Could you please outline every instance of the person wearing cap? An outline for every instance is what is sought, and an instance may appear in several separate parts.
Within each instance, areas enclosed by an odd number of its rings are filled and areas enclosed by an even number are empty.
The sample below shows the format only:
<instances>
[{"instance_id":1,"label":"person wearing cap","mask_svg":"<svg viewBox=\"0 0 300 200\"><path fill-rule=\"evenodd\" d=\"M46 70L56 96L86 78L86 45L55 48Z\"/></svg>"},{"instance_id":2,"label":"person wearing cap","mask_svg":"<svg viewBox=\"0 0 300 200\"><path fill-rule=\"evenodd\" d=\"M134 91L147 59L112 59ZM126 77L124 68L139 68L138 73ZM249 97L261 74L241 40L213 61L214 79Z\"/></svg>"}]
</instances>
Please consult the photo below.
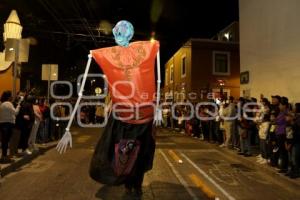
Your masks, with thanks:
<instances>
[{"instance_id":1,"label":"person wearing cap","mask_svg":"<svg viewBox=\"0 0 300 200\"><path fill-rule=\"evenodd\" d=\"M278 115L280 111L279 108L279 104L281 100L281 97L278 95L272 95L274 96L270 96L272 97L271 102L270 108L270 112L273 112L276 116Z\"/></svg>"},{"instance_id":2,"label":"person wearing cap","mask_svg":"<svg viewBox=\"0 0 300 200\"><path fill-rule=\"evenodd\" d=\"M286 119L285 117L289 110L289 103L287 98L285 97L281 97L279 105L279 108L280 112L276 118L276 124L277 126L275 131L278 148L279 156L280 161L281 159L281 163L279 167L280 169L279 173L285 173L287 172L288 164L288 153L285 147L286 137L286 126L287 124Z\"/></svg>"}]
</instances>

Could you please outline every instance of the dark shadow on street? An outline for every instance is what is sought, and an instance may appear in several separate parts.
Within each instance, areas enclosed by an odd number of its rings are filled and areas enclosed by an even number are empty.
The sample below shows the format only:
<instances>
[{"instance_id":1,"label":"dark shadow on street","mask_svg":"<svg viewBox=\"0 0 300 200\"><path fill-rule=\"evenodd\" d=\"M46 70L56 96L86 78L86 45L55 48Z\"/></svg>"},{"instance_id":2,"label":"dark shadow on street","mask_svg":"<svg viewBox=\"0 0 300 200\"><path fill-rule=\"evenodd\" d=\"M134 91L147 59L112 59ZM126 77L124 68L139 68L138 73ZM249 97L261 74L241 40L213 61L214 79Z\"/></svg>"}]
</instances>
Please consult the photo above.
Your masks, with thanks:
<instances>
[{"instance_id":1,"label":"dark shadow on street","mask_svg":"<svg viewBox=\"0 0 300 200\"><path fill-rule=\"evenodd\" d=\"M192 199L192 198L183 186L179 184L175 184L164 182L152 182L149 186L145 187L143 187L143 193L142 197L138 197L133 195L129 195L125 193L125 189L123 185L121 186L111 186L103 185L96 194L96 198L98 198L102 200L176 200L181 200ZM200 192L199 188L191 187L190 188L197 196L199 200L201 200L208 199Z\"/></svg>"}]
</instances>

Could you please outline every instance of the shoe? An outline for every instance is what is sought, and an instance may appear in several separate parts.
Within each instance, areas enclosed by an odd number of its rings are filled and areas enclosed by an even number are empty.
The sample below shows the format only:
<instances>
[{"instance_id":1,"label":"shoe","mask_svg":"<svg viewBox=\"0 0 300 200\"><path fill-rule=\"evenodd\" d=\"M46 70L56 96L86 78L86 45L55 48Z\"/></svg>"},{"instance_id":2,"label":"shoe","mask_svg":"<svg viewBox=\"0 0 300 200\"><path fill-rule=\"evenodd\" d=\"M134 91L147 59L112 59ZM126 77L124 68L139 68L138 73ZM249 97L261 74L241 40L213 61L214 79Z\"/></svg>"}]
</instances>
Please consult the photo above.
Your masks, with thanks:
<instances>
[{"instance_id":1,"label":"shoe","mask_svg":"<svg viewBox=\"0 0 300 200\"><path fill-rule=\"evenodd\" d=\"M240 148L239 148L235 146L234 145L233 149L239 152L240 150Z\"/></svg>"},{"instance_id":2,"label":"shoe","mask_svg":"<svg viewBox=\"0 0 300 200\"><path fill-rule=\"evenodd\" d=\"M267 164L267 160L266 159L262 159L259 163L260 164Z\"/></svg>"},{"instance_id":3,"label":"shoe","mask_svg":"<svg viewBox=\"0 0 300 200\"><path fill-rule=\"evenodd\" d=\"M225 144L221 144L221 145L218 146L222 148L225 147Z\"/></svg>"},{"instance_id":4,"label":"shoe","mask_svg":"<svg viewBox=\"0 0 300 200\"><path fill-rule=\"evenodd\" d=\"M28 149L26 149L25 153L28 155L32 155L32 151L31 151Z\"/></svg>"},{"instance_id":5,"label":"shoe","mask_svg":"<svg viewBox=\"0 0 300 200\"><path fill-rule=\"evenodd\" d=\"M273 149L273 153L276 153L279 149L279 147L277 147Z\"/></svg>"},{"instance_id":6,"label":"shoe","mask_svg":"<svg viewBox=\"0 0 300 200\"><path fill-rule=\"evenodd\" d=\"M264 159L262 157L257 157L257 161L255 161L259 163L262 162Z\"/></svg>"},{"instance_id":7,"label":"shoe","mask_svg":"<svg viewBox=\"0 0 300 200\"><path fill-rule=\"evenodd\" d=\"M255 157L257 158L262 158L262 155L260 154Z\"/></svg>"}]
</instances>

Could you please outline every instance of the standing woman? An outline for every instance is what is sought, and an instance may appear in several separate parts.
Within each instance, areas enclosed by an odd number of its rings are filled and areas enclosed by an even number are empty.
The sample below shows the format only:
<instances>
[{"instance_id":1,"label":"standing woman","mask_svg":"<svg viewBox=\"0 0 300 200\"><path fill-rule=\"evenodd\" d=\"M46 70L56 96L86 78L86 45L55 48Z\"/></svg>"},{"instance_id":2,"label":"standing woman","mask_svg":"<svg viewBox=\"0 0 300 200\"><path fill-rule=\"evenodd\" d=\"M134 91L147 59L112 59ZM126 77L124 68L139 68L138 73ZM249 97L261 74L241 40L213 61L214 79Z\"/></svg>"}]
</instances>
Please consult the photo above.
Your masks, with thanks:
<instances>
[{"instance_id":1,"label":"standing woman","mask_svg":"<svg viewBox=\"0 0 300 200\"><path fill-rule=\"evenodd\" d=\"M2 136L2 143L1 147L2 149L2 153L0 162L3 163L9 163L13 161L8 157L8 151L7 153L9 141L12 134L12 131L15 125L16 117L19 111L20 106L19 105L15 108L12 103L12 95L11 91L4 91L1 97L0 114L0 132Z\"/></svg>"},{"instance_id":2,"label":"standing woman","mask_svg":"<svg viewBox=\"0 0 300 200\"><path fill-rule=\"evenodd\" d=\"M35 118L33 108L33 104L34 100L33 96L29 95L28 94L25 98L24 102L22 102L20 110L18 115L17 116L17 124L18 124L21 131L20 141L19 146L22 150L25 154L26 153L25 151L28 147L28 141L29 137L34 121Z\"/></svg>"},{"instance_id":3,"label":"standing woman","mask_svg":"<svg viewBox=\"0 0 300 200\"><path fill-rule=\"evenodd\" d=\"M38 103L35 98L34 101L33 108L35 119L34 117L34 122L31 130L28 142L28 146L27 153L30 154L35 150L38 150L36 146L35 147L36 142L37 134L40 124L40 123L43 118L42 114L38 105L36 104Z\"/></svg>"}]
</instances>

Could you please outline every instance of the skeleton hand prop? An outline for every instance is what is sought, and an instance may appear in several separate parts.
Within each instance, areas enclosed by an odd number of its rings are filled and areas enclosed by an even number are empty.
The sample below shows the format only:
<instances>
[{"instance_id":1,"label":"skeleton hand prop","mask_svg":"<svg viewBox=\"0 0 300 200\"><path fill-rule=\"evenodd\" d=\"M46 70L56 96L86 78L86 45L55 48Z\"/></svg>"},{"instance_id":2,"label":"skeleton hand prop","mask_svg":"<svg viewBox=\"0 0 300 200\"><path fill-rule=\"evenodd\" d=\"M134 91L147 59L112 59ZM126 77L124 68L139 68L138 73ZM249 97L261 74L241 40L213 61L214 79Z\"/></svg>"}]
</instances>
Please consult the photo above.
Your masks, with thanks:
<instances>
[{"instance_id":1,"label":"skeleton hand prop","mask_svg":"<svg viewBox=\"0 0 300 200\"><path fill-rule=\"evenodd\" d=\"M154 119L153 123L157 126L160 126L161 125L163 121L162 114L162 110L160 108L156 108L155 115L154 114Z\"/></svg>"},{"instance_id":2,"label":"skeleton hand prop","mask_svg":"<svg viewBox=\"0 0 300 200\"><path fill-rule=\"evenodd\" d=\"M60 154L65 153L68 146L69 144L71 149L72 147L72 136L70 131L66 130L65 134L64 135L60 141L59 142L56 148L57 150Z\"/></svg>"}]
</instances>

